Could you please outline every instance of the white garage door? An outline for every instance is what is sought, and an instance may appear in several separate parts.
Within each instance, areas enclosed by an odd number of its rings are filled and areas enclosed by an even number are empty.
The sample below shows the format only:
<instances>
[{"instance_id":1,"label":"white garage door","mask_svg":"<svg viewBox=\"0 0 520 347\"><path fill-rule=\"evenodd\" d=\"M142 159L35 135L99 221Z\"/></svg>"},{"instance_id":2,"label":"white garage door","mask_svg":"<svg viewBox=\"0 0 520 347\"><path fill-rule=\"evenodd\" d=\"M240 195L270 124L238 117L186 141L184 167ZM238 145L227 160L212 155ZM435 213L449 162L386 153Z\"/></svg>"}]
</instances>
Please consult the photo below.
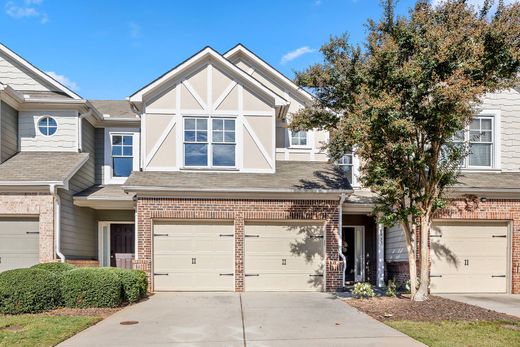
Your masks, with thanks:
<instances>
[{"instance_id":1,"label":"white garage door","mask_svg":"<svg viewBox=\"0 0 520 347\"><path fill-rule=\"evenodd\" d=\"M166 223L154 223L153 254L154 290L159 291L234 291L234 228L232 224L219 224L214 222Z\"/></svg>"},{"instance_id":2,"label":"white garage door","mask_svg":"<svg viewBox=\"0 0 520 347\"><path fill-rule=\"evenodd\" d=\"M468 222L444 222L434 224L431 235L431 289L432 293L504 293L507 289L508 227L506 223Z\"/></svg>"},{"instance_id":3,"label":"white garage door","mask_svg":"<svg viewBox=\"0 0 520 347\"><path fill-rule=\"evenodd\" d=\"M0 272L12 269L19 268L29 267L39 262L39 224L37 219L0 218Z\"/></svg>"},{"instance_id":4,"label":"white garage door","mask_svg":"<svg viewBox=\"0 0 520 347\"><path fill-rule=\"evenodd\" d=\"M245 291L323 291L324 269L324 247L323 224L282 223L265 223L261 224L245 224Z\"/></svg>"}]
</instances>

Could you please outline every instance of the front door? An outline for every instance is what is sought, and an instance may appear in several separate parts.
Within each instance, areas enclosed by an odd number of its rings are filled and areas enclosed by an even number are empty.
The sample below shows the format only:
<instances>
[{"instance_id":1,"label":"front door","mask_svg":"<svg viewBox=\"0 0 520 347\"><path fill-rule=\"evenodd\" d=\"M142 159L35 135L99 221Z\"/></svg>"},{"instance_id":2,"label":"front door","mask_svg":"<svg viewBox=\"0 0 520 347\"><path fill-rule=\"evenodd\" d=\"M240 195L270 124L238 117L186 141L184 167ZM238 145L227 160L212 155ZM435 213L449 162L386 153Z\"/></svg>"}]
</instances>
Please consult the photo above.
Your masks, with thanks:
<instances>
[{"instance_id":1,"label":"front door","mask_svg":"<svg viewBox=\"0 0 520 347\"><path fill-rule=\"evenodd\" d=\"M116 267L116 254L133 254L135 251L135 239L134 224L111 224L110 229L110 266Z\"/></svg>"},{"instance_id":2,"label":"front door","mask_svg":"<svg viewBox=\"0 0 520 347\"><path fill-rule=\"evenodd\" d=\"M346 271L345 278L346 282L361 282L365 281L365 230L364 226L345 226L343 229L343 253L346 259Z\"/></svg>"}]
</instances>

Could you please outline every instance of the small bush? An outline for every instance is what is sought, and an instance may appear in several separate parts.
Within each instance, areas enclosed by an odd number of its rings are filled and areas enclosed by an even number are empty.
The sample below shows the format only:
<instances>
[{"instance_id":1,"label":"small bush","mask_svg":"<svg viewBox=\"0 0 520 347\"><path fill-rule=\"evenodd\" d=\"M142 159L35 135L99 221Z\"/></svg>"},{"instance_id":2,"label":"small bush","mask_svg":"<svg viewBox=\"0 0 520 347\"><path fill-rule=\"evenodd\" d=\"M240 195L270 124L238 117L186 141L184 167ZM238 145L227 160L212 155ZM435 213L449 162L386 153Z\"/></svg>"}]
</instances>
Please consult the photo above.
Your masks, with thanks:
<instances>
[{"instance_id":1,"label":"small bush","mask_svg":"<svg viewBox=\"0 0 520 347\"><path fill-rule=\"evenodd\" d=\"M99 307L116 307L120 305L122 301L122 283L118 276L115 272L102 268L78 268L73 270L65 272L62 279L62 292L63 302L66 307L78 308Z\"/></svg>"},{"instance_id":2,"label":"small bush","mask_svg":"<svg viewBox=\"0 0 520 347\"><path fill-rule=\"evenodd\" d=\"M32 266L31 268L44 270L52 272L56 274L61 274L67 271L69 271L75 269L76 267L70 264L59 262L53 262L49 263L43 263Z\"/></svg>"},{"instance_id":3,"label":"small bush","mask_svg":"<svg viewBox=\"0 0 520 347\"><path fill-rule=\"evenodd\" d=\"M358 298L370 298L375 296L375 293L371 284L367 282L362 283L360 282L354 285L353 295Z\"/></svg>"},{"instance_id":4,"label":"small bush","mask_svg":"<svg viewBox=\"0 0 520 347\"><path fill-rule=\"evenodd\" d=\"M147 288L148 284L147 277L145 272L140 270L131 270L116 268L107 268L107 270L111 271L117 275L122 282L123 296L123 300L126 302L132 303L136 302L145 296L147 292Z\"/></svg>"},{"instance_id":5,"label":"small bush","mask_svg":"<svg viewBox=\"0 0 520 347\"><path fill-rule=\"evenodd\" d=\"M6 314L35 313L53 309L60 306L61 302L60 281L58 276L51 272L39 269L16 269L0 273L0 312Z\"/></svg>"},{"instance_id":6,"label":"small bush","mask_svg":"<svg viewBox=\"0 0 520 347\"><path fill-rule=\"evenodd\" d=\"M397 296L397 286L395 280L388 280L387 286L386 289L386 296L393 297Z\"/></svg>"}]
</instances>

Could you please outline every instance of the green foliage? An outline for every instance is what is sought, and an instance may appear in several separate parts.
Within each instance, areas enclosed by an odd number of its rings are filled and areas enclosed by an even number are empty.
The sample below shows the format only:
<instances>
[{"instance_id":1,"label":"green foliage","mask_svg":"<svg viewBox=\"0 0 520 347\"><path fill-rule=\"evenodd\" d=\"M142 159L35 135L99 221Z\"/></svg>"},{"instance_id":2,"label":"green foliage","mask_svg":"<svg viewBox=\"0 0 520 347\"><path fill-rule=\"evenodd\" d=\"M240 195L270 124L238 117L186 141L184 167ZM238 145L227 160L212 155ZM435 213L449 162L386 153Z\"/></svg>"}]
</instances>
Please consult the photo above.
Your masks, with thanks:
<instances>
[{"instance_id":1,"label":"green foliage","mask_svg":"<svg viewBox=\"0 0 520 347\"><path fill-rule=\"evenodd\" d=\"M397 285L395 281L396 280L388 280L387 286L386 287L386 291L385 295L390 297L394 297L397 296Z\"/></svg>"},{"instance_id":2,"label":"green foliage","mask_svg":"<svg viewBox=\"0 0 520 347\"><path fill-rule=\"evenodd\" d=\"M63 302L66 307L76 307L80 308L95 307L116 307L120 305L122 301L122 295L123 291L122 282L115 272L105 268L78 268L64 273L62 280L62 292Z\"/></svg>"},{"instance_id":3,"label":"green foliage","mask_svg":"<svg viewBox=\"0 0 520 347\"><path fill-rule=\"evenodd\" d=\"M119 278L122 283L123 295L123 300L126 302L133 303L138 301L142 298L146 296L148 283L146 273L140 270L131 270L115 268L108 268L107 270L112 272L116 274Z\"/></svg>"},{"instance_id":4,"label":"green foliage","mask_svg":"<svg viewBox=\"0 0 520 347\"><path fill-rule=\"evenodd\" d=\"M357 298L371 298L375 296L375 293L371 284L367 282L359 282L354 285L354 288L352 294Z\"/></svg>"},{"instance_id":5,"label":"green foliage","mask_svg":"<svg viewBox=\"0 0 520 347\"><path fill-rule=\"evenodd\" d=\"M76 267L70 264L59 262L53 262L49 263L41 263L33 266L30 268L44 270L52 272L56 274L61 274L64 272L72 270L76 268Z\"/></svg>"},{"instance_id":6,"label":"green foliage","mask_svg":"<svg viewBox=\"0 0 520 347\"><path fill-rule=\"evenodd\" d=\"M59 277L51 272L39 269L16 269L0 273L0 312L6 314L34 313L52 309L60 306L61 301L60 282Z\"/></svg>"}]
</instances>

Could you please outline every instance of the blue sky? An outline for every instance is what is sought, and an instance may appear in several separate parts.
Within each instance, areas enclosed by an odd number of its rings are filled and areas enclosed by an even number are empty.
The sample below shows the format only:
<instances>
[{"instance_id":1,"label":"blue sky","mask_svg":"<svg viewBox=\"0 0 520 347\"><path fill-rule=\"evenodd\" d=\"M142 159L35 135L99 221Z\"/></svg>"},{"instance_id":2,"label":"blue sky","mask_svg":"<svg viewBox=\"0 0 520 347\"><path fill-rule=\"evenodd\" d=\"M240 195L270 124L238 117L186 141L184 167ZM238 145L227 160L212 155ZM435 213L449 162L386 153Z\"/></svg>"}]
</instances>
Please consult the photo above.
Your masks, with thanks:
<instances>
[{"instance_id":1,"label":"blue sky","mask_svg":"<svg viewBox=\"0 0 520 347\"><path fill-rule=\"evenodd\" d=\"M195 0L169 1L79 0L73 1L57 0L0 0L0 41L44 71L49 72L66 83L86 99L117 99L124 98L207 45L222 53L238 43L242 43L292 79L294 70L301 70L312 63L320 60L319 48L332 35L349 32L354 40L360 40L366 31L364 25L368 18L380 16L379 0L296 0L274 1L261 0L237 1L199 1ZM398 4L398 13L405 13L415 0L401 0Z\"/></svg>"}]
</instances>

